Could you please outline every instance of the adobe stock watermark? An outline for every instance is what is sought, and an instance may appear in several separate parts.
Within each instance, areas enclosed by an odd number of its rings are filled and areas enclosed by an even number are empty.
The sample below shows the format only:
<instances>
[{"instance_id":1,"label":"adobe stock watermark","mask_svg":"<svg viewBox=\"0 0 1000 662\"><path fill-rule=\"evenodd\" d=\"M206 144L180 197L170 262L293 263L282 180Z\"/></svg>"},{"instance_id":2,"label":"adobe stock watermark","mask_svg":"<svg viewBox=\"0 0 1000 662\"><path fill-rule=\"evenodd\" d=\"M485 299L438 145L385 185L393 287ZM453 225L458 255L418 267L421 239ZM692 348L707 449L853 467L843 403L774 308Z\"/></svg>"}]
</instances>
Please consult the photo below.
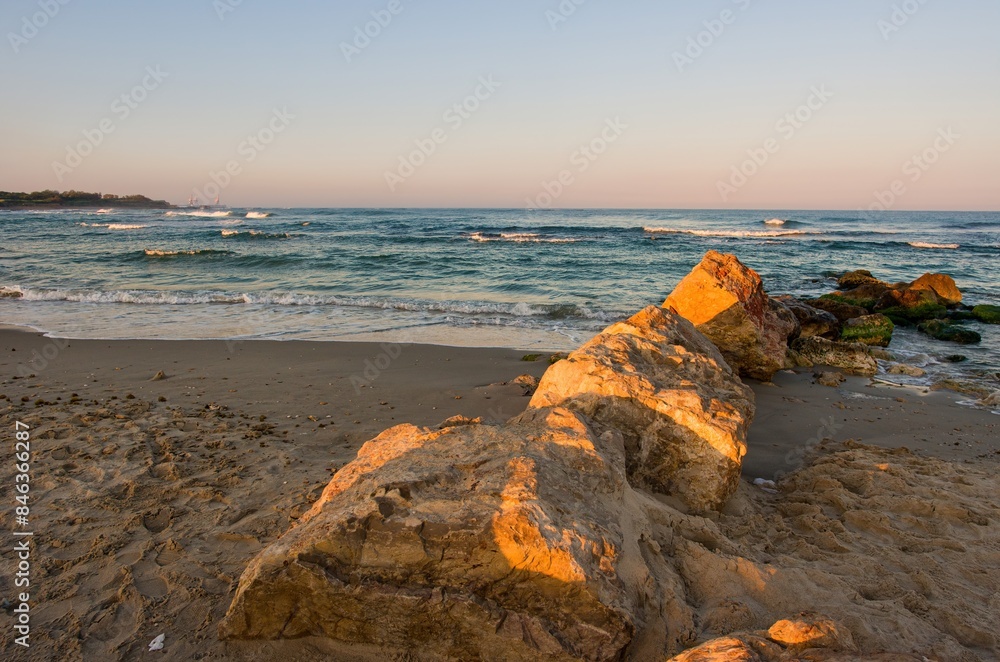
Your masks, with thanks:
<instances>
[{"instance_id":1,"label":"adobe stock watermark","mask_svg":"<svg viewBox=\"0 0 1000 662\"><path fill-rule=\"evenodd\" d=\"M28 44L30 40L36 37L59 13L63 7L69 4L72 0L38 0L37 5L40 10L30 15L22 16L21 27L18 32L8 32L8 39L15 54L19 54L22 47Z\"/></svg>"},{"instance_id":2,"label":"adobe stock watermark","mask_svg":"<svg viewBox=\"0 0 1000 662\"><path fill-rule=\"evenodd\" d=\"M491 75L479 77L479 83L472 93L446 110L442 116L442 121L448 126L433 129L426 137L416 139L414 143L416 148L408 154L399 156L397 168L393 171L388 170L383 173L390 192L395 192L397 187L415 174L441 146L449 140L451 134L458 130L482 107L483 103L491 98L502 85Z\"/></svg>"},{"instance_id":3,"label":"adobe stock watermark","mask_svg":"<svg viewBox=\"0 0 1000 662\"><path fill-rule=\"evenodd\" d=\"M362 26L355 26L353 38L350 42L344 40L340 44L340 50L349 64L372 44L389 26L397 16L404 11L405 6L401 0L390 0L384 9L371 12L372 20L367 22Z\"/></svg>"},{"instance_id":4,"label":"adobe stock watermark","mask_svg":"<svg viewBox=\"0 0 1000 662\"><path fill-rule=\"evenodd\" d=\"M943 154L951 150L962 135L955 133L951 126L938 129L937 134L931 145L904 162L901 167L902 176L896 179L885 188L874 192L874 201L865 209L857 210L870 221L874 212L890 211L895 205L909 190L909 186L918 182L940 159Z\"/></svg>"},{"instance_id":5,"label":"adobe stock watermark","mask_svg":"<svg viewBox=\"0 0 1000 662\"><path fill-rule=\"evenodd\" d=\"M728 202L730 196L736 193L746 185L752 177L756 175L782 147L782 141L787 142L793 139L802 128L815 117L816 113L820 110L834 97L834 93L828 90L825 85L811 87L809 95L804 103L778 120L773 128L778 136L769 138L759 147L751 148L746 151L748 158L739 165L733 165L728 180L717 180L717 189L723 201Z\"/></svg>"},{"instance_id":6,"label":"adobe stock watermark","mask_svg":"<svg viewBox=\"0 0 1000 662\"><path fill-rule=\"evenodd\" d=\"M99 121L95 128L82 130L83 140L74 145L67 146L65 159L61 162L57 161L52 163L53 172L60 183L79 166L90 155L118 128L117 122L124 122L148 98L150 93L157 89L169 75L158 66L150 66L146 68L146 74L136 86L113 101L110 107L110 111L114 117L105 117Z\"/></svg>"},{"instance_id":7,"label":"adobe stock watermark","mask_svg":"<svg viewBox=\"0 0 1000 662\"><path fill-rule=\"evenodd\" d=\"M407 342L399 343L381 343L379 347L382 351L373 357L365 359L364 368L361 374L355 374L350 377L350 381L355 390L356 394L360 395L363 388L368 388L400 357L404 350L412 344Z\"/></svg>"},{"instance_id":8,"label":"adobe stock watermark","mask_svg":"<svg viewBox=\"0 0 1000 662\"><path fill-rule=\"evenodd\" d=\"M69 346L70 342L69 338L50 338L48 342L44 344L40 350L36 349L32 351L32 355L28 358L26 362L19 363L17 367L17 373L22 378L27 378L43 372L58 359L62 352Z\"/></svg>"},{"instance_id":9,"label":"adobe stock watermark","mask_svg":"<svg viewBox=\"0 0 1000 662\"><path fill-rule=\"evenodd\" d=\"M897 4L893 4L891 13L888 18L879 19L876 24L882 36L884 41L888 42L894 34L902 30L917 13L926 5L929 0L903 0L903 2Z\"/></svg>"},{"instance_id":10,"label":"adobe stock watermark","mask_svg":"<svg viewBox=\"0 0 1000 662\"><path fill-rule=\"evenodd\" d=\"M741 12L745 12L752 4L753 0L732 0L732 3L738 7L739 12L727 8L721 11L716 17L702 21L705 29L688 38L686 48L673 52L673 59L679 73L683 73L687 67L692 65L708 51L727 30L731 26L736 23Z\"/></svg>"},{"instance_id":11,"label":"adobe stock watermark","mask_svg":"<svg viewBox=\"0 0 1000 662\"><path fill-rule=\"evenodd\" d=\"M533 197L526 198L528 209L550 208L562 195L569 187L576 183L576 176L585 172L620 138L629 127L619 118L605 120L605 125L600 134L574 151L569 160L570 167L564 169L552 180L543 182L540 186L542 190Z\"/></svg>"},{"instance_id":12,"label":"adobe stock watermark","mask_svg":"<svg viewBox=\"0 0 1000 662\"><path fill-rule=\"evenodd\" d=\"M281 134L288 128L296 117L284 109L273 109L271 117L264 127L255 133L249 135L238 146L236 151L241 159L230 159L223 168L217 171L209 171L208 176L211 181L206 183L201 189L195 187L191 194L197 198L210 200L215 198L233 182L234 178L242 174L244 166L254 162L262 152L266 150L273 142Z\"/></svg>"},{"instance_id":13,"label":"adobe stock watermark","mask_svg":"<svg viewBox=\"0 0 1000 662\"><path fill-rule=\"evenodd\" d=\"M561 24L565 23L575 14L579 7L585 4L588 0L561 0L555 10L551 9L546 10L544 15L552 31L556 31Z\"/></svg>"},{"instance_id":14,"label":"adobe stock watermark","mask_svg":"<svg viewBox=\"0 0 1000 662\"><path fill-rule=\"evenodd\" d=\"M826 439L832 439L834 434L845 426L835 420L832 415L824 419L820 419L820 426L815 436L807 439L803 445L795 448L786 453L784 460L785 465L792 468L800 466L805 459L808 453ZM783 470L776 472L776 477L781 477L787 473Z\"/></svg>"},{"instance_id":15,"label":"adobe stock watermark","mask_svg":"<svg viewBox=\"0 0 1000 662\"><path fill-rule=\"evenodd\" d=\"M220 22L225 20L228 14L233 12L243 4L243 0L213 0L213 7L220 21Z\"/></svg>"}]
</instances>

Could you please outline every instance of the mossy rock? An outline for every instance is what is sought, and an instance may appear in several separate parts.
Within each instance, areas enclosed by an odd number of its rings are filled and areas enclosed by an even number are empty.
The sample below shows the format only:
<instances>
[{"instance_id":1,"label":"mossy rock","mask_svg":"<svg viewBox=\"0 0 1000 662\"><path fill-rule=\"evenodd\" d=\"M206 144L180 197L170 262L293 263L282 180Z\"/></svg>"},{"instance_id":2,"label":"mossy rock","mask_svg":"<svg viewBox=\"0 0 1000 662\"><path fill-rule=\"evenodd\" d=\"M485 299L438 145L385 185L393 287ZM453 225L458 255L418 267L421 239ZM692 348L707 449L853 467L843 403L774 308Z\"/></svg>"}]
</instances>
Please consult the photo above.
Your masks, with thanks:
<instances>
[{"instance_id":1,"label":"mossy rock","mask_svg":"<svg viewBox=\"0 0 1000 662\"><path fill-rule=\"evenodd\" d=\"M955 342L959 344L975 344L981 342L982 338L978 333L957 325L950 324L942 320L931 320L918 325L919 331L939 340Z\"/></svg>"},{"instance_id":2,"label":"mossy rock","mask_svg":"<svg viewBox=\"0 0 1000 662\"><path fill-rule=\"evenodd\" d=\"M542 355L540 354L525 354L521 359L521 361L528 362L536 362L541 359Z\"/></svg>"},{"instance_id":3,"label":"mossy rock","mask_svg":"<svg viewBox=\"0 0 1000 662\"><path fill-rule=\"evenodd\" d=\"M876 314L848 320L845 324L840 337L840 341L861 343L870 346L889 347L895 327L893 322L886 316L881 314Z\"/></svg>"},{"instance_id":4,"label":"mossy rock","mask_svg":"<svg viewBox=\"0 0 1000 662\"><path fill-rule=\"evenodd\" d=\"M568 353L557 353L549 356L549 364L551 365L557 363L557 362L568 358Z\"/></svg>"},{"instance_id":5,"label":"mossy rock","mask_svg":"<svg viewBox=\"0 0 1000 662\"><path fill-rule=\"evenodd\" d=\"M853 297L848 294L842 293L835 293L823 295L819 298L821 299L863 308L869 312L873 310L878 300L874 298L869 298Z\"/></svg>"},{"instance_id":6,"label":"mossy rock","mask_svg":"<svg viewBox=\"0 0 1000 662\"><path fill-rule=\"evenodd\" d=\"M900 306L891 307L880 311L879 312L889 318L895 323L903 325L930 320L937 320L947 317L948 311L946 307L939 304L927 303L917 306L908 308Z\"/></svg>"},{"instance_id":7,"label":"mossy rock","mask_svg":"<svg viewBox=\"0 0 1000 662\"><path fill-rule=\"evenodd\" d=\"M980 321L989 324L1000 324L1000 306L994 305L980 305L974 307L972 311L973 316Z\"/></svg>"}]
</instances>

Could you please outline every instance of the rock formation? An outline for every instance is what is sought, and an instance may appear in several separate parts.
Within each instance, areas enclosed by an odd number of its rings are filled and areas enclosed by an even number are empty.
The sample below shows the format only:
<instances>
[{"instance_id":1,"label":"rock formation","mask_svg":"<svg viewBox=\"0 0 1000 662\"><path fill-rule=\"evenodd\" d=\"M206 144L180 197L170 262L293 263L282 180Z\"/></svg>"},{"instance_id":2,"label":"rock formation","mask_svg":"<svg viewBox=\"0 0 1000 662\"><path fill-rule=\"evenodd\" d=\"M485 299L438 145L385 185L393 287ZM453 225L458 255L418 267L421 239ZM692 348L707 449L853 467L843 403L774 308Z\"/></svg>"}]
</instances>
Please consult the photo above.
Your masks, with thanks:
<instances>
[{"instance_id":1,"label":"rock formation","mask_svg":"<svg viewBox=\"0 0 1000 662\"><path fill-rule=\"evenodd\" d=\"M414 648L458 659L613 659L630 644L645 610L646 571L633 529L635 516L626 509L622 438L610 432L603 440L593 435L580 415L564 409L536 409L503 427L472 425L432 430L405 425L392 428L364 445L355 461L340 470L299 525L265 550L248 567L220 633L225 638L291 638L314 635L393 649Z\"/></svg>"},{"instance_id":2,"label":"rock formation","mask_svg":"<svg viewBox=\"0 0 1000 662\"><path fill-rule=\"evenodd\" d=\"M787 366L787 343L798 336L799 326L795 316L783 304L768 297L758 274L741 263L735 256L709 251L698 266L680 282L664 303L664 307L675 311L690 321L719 348L726 360L741 375L768 382L776 371Z\"/></svg>"},{"instance_id":3,"label":"rock formation","mask_svg":"<svg viewBox=\"0 0 1000 662\"><path fill-rule=\"evenodd\" d=\"M627 321L610 327L546 372L529 406L534 407L565 407L585 414L598 431L617 430L624 435L626 450L625 460L630 484L655 492L677 496L696 512L719 508L734 491L739 479L746 435L754 410L752 392L737 379L715 346L700 334L687 320L651 306Z\"/></svg>"},{"instance_id":4,"label":"rock formation","mask_svg":"<svg viewBox=\"0 0 1000 662\"><path fill-rule=\"evenodd\" d=\"M539 660L610 660L667 646L666 638L686 642L690 616L675 601L684 586L657 555L658 544L647 542L650 519L633 485L675 496L693 510L719 508L738 485L747 427L753 414L753 393L740 382L712 344L681 317L651 306L629 320L613 326L547 371L526 413L500 427L457 418L438 431L398 425L365 444L354 461L340 470L299 524L257 556L246 571L219 634L224 638L290 638L315 635L392 650L413 649L452 659Z\"/></svg>"}]
</instances>

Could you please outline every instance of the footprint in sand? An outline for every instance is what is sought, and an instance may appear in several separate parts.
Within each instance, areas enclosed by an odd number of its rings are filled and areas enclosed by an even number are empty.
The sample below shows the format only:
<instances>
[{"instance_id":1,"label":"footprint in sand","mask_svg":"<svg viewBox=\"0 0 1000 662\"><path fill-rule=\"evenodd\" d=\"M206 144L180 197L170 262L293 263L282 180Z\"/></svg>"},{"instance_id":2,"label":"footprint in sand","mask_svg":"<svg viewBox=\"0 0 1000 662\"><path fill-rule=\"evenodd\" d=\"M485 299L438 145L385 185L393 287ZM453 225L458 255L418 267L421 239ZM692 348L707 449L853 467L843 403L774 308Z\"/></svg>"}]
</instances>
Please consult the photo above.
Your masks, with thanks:
<instances>
[{"instance_id":1,"label":"footprint in sand","mask_svg":"<svg viewBox=\"0 0 1000 662\"><path fill-rule=\"evenodd\" d=\"M161 547L155 559L156 563L161 566L167 566L181 559L183 555L183 549L174 539L169 539Z\"/></svg>"},{"instance_id":2,"label":"footprint in sand","mask_svg":"<svg viewBox=\"0 0 1000 662\"><path fill-rule=\"evenodd\" d=\"M161 532L170 526L171 520L171 510L167 508L163 508L153 513L151 512L144 515L143 520L143 524L146 529L152 533L156 534Z\"/></svg>"}]
</instances>

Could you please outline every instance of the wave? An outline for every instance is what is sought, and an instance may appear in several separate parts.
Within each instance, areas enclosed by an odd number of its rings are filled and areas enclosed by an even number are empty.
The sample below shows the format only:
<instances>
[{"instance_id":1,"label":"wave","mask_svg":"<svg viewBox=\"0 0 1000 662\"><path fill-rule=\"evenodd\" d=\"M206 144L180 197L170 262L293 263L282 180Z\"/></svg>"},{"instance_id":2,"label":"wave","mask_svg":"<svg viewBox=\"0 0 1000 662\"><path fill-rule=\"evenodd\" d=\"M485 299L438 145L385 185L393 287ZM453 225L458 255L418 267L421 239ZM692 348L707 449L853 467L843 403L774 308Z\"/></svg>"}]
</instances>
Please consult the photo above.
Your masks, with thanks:
<instances>
[{"instance_id":1,"label":"wave","mask_svg":"<svg viewBox=\"0 0 1000 662\"><path fill-rule=\"evenodd\" d=\"M924 249L935 249L952 250L961 248L960 244L939 244L927 242L909 242L908 245L915 248Z\"/></svg>"},{"instance_id":2,"label":"wave","mask_svg":"<svg viewBox=\"0 0 1000 662\"><path fill-rule=\"evenodd\" d=\"M642 228L644 232L651 234L683 234L704 237L749 238L767 238L810 235L819 235L824 233L818 231L792 230L756 231L728 230L696 230L658 227L647 227Z\"/></svg>"},{"instance_id":3,"label":"wave","mask_svg":"<svg viewBox=\"0 0 1000 662\"><path fill-rule=\"evenodd\" d=\"M253 219L262 219L267 218L272 216L272 214L267 212L261 212L251 211L246 214L246 218Z\"/></svg>"},{"instance_id":4,"label":"wave","mask_svg":"<svg viewBox=\"0 0 1000 662\"><path fill-rule=\"evenodd\" d=\"M410 299L388 299L360 296L326 296L291 293L193 292L142 290L85 290L35 289L14 285L0 287L1 291L26 301L59 301L89 303L122 303L142 305L184 305L217 304L274 306L333 307L347 307L475 316L501 316L521 318L542 318L550 320L576 319L609 322L621 319L626 313L593 309L573 304L502 303L477 301L437 301Z\"/></svg>"},{"instance_id":5,"label":"wave","mask_svg":"<svg viewBox=\"0 0 1000 662\"><path fill-rule=\"evenodd\" d=\"M271 233L255 230L244 231L228 229L224 229L220 231L223 238L260 239L287 239L296 236L289 233Z\"/></svg>"},{"instance_id":6,"label":"wave","mask_svg":"<svg viewBox=\"0 0 1000 662\"><path fill-rule=\"evenodd\" d=\"M165 216L172 217L183 216L205 218L222 218L234 215L232 211L216 211L198 210L200 211L186 212L166 212Z\"/></svg>"},{"instance_id":7,"label":"wave","mask_svg":"<svg viewBox=\"0 0 1000 662\"><path fill-rule=\"evenodd\" d=\"M147 257L170 257L193 256L226 255L234 254L230 251L224 251L207 249L201 250L177 251L170 251L154 249L144 249L143 254Z\"/></svg>"},{"instance_id":8,"label":"wave","mask_svg":"<svg viewBox=\"0 0 1000 662\"><path fill-rule=\"evenodd\" d=\"M578 238L569 238L545 237L537 233L515 232L502 232L498 233L478 232L473 232L466 235L469 240L482 243L493 242L528 243L552 243L556 244L571 243L576 243L583 240Z\"/></svg>"},{"instance_id":9,"label":"wave","mask_svg":"<svg viewBox=\"0 0 1000 662\"><path fill-rule=\"evenodd\" d=\"M763 221L764 224L770 226L781 226L786 225L787 221L783 219L775 218Z\"/></svg>"},{"instance_id":10,"label":"wave","mask_svg":"<svg viewBox=\"0 0 1000 662\"><path fill-rule=\"evenodd\" d=\"M91 224L84 222L78 224L82 227L87 227L104 228L112 230L129 230L144 229L148 227L147 225L137 224L111 223L104 224L98 223Z\"/></svg>"}]
</instances>

